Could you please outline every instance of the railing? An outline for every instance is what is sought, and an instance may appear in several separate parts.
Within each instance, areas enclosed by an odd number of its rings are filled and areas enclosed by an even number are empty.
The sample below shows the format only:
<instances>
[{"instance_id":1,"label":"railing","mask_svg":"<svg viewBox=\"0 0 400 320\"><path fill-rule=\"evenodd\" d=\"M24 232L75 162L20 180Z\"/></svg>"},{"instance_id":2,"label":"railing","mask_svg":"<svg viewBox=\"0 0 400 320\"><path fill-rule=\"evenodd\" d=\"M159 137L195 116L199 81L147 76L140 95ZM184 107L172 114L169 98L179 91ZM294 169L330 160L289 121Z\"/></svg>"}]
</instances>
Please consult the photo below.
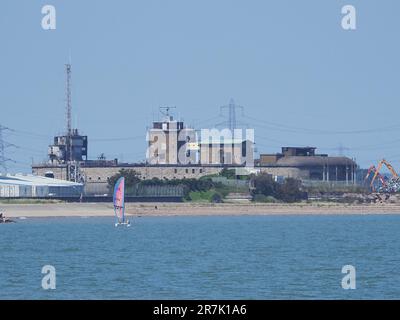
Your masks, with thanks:
<instances>
[{"instance_id":1,"label":"railing","mask_svg":"<svg viewBox=\"0 0 400 320\"><path fill-rule=\"evenodd\" d=\"M184 197L184 190L183 186L167 186L162 185L146 186L141 186L139 185L133 188L125 190L125 195L132 197ZM112 190L109 189L107 183L90 183L85 185L85 196L112 196Z\"/></svg>"}]
</instances>

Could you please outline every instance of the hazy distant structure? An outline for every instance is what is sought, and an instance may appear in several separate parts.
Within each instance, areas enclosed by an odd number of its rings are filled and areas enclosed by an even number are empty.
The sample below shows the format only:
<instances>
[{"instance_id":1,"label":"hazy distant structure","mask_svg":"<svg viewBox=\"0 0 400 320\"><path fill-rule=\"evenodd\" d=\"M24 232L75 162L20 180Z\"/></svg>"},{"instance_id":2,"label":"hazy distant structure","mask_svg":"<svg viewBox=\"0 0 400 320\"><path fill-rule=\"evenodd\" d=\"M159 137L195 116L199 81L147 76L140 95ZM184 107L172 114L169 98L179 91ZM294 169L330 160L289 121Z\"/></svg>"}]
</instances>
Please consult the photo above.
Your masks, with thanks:
<instances>
[{"instance_id":1,"label":"hazy distant structure","mask_svg":"<svg viewBox=\"0 0 400 320\"><path fill-rule=\"evenodd\" d=\"M14 146L15 148L15 145L8 143L5 142L3 136L3 132L7 130L9 130L10 129L1 125L0 126L0 168L3 173L6 173L8 170L7 166L7 162L12 161L14 161L5 157L5 150L7 147Z\"/></svg>"},{"instance_id":2,"label":"hazy distant structure","mask_svg":"<svg viewBox=\"0 0 400 320\"><path fill-rule=\"evenodd\" d=\"M226 122L224 122L230 130L233 136L234 130L235 129L237 128L236 109L241 109L243 112L243 107L241 106L236 105L233 99L231 98L228 105L219 107L222 113L222 110L227 109L228 111L228 121Z\"/></svg>"},{"instance_id":3,"label":"hazy distant structure","mask_svg":"<svg viewBox=\"0 0 400 320\"><path fill-rule=\"evenodd\" d=\"M196 163L196 153L188 147L190 143L195 142L196 134L194 129L185 127L183 121L179 121L174 119L170 112L171 107L161 107L160 112L163 116L161 120L153 121L152 126L147 132L148 148L146 156L147 157L146 162L149 164L164 164L171 165Z\"/></svg>"},{"instance_id":4,"label":"hazy distant structure","mask_svg":"<svg viewBox=\"0 0 400 320\"><path fill-rule=\"evenodd\" d=\"M5 144L3 138L3 130L5 130L5 128L4 127L0 125L0 168L5 172L7 172L7 168L6 163L5 153L4 148L5 150Z\"/></svg>"}]
</instances>

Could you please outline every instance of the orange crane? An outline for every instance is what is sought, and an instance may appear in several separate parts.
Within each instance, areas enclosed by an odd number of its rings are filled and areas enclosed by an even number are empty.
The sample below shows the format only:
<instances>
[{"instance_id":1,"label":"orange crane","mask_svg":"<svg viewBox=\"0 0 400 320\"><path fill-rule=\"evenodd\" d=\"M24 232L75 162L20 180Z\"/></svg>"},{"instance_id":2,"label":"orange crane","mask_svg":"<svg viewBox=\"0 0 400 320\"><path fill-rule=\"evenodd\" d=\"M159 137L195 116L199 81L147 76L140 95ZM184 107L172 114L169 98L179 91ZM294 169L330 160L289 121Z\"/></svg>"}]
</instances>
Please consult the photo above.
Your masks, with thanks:
<instances>
[{"instance_id":1,"label":"orange crane","mask_svg":"<svg viewBox=\"0 0 400 320\"><path fill-rule=\"evenodd\" d=\"M375 180L378 175L381 177L380 173L379 173L383 165L385 165L392 174L393 176L391 180L398 180L399 178L399 176L393 167L389 162L384 159L382 159L378 164L377 168L375 169L375 173L371 181L371 187L373 187L374 180Z\"/></svg>"},{"instance_id":2,"label":"orange crane","mask_svg":"<svg viewBox=\"0 0 400 320\"><path fill-rule=\"evenodd\" d=\"M374 177L370 184L372 190L375 191L374 185L373 184L376 177L376 176L379 177L380 180L383 187L386 188L387 186L387 184L383 176L379 173L374 165L372 165L368 170L367 174L364 179L365 181L368 179L372 172L374 172Z\"/></svg>"}]
</instances>

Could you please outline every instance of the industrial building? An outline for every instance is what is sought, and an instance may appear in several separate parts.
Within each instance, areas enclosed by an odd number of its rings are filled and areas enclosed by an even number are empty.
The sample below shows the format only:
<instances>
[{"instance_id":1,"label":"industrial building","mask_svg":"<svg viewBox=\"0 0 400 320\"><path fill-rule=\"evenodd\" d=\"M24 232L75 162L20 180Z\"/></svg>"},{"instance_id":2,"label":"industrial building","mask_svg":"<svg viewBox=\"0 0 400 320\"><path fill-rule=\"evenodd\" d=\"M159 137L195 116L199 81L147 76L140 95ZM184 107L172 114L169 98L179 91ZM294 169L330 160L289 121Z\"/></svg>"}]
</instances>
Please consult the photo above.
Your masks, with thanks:
<instances>
[{"instance_id":1,"label":"industrial building","mask_svg":"<svg viewBox=\"0 0 400 320\"><path fill-rule=\"evenodd\" d=\"M261 154L259 159L256 160L254 168L246 171L249 173L267 173L272 175L277 178L292 177L307 182L334 182L350 184L355 184L357 180L356 174L358 170L357 164L353 160L346 157L333 157L323 154L315 154L315 148L283 147L281 153L273 154ZM244 165L226 164L200 164L202 163L184 165L182 164L159 164L153 165L146 163L138 164L120 163L116 160L110 161L89 160L79 164L80 176L84 178L85 188L86 193L91 194L103 194L109 192L107 188L108 184L108 178L116 174L122 169L131 169L137 172L142 179L150 179L154 178L165 179L180 179L199 178L203 176L219 174L224 168L247 169ZM59 179L67 179L68 175L67 173L68 169L66 164L55 165L49 164L40 164L32 166L33 173L37 175L53 175Z\"/></svg>"},{"instance_id":2,"label":"industrial building","mask_svg":"<svg viewBox=\"0 0 400 320\"><path fill-rule=\"evenodd\" d=\"M176 121L169 113L168 107L167 111L161 121L154 121L152 126L147 133L148 148L146 156L146 163L149 165L199 165L243 165L254 162L254 142L249 140L245 140L232 137L231 131L218 130L214 129L210 130L201 130L200 137L197 133L196 130L185 126L183 121Z\"/></svg>"},{"instance_id":3,"label":"industrial building","mask_svg":"<svg viewBox=\"0 0 400 320\"><path fill-rule=\"evenodd\" d=\"M218 174L224 167L244 167L254 163L254 142L249 140L235 139L231 137L219 137L218 133L224 133L217 130L213 132L218 134L211 136L198 137L194 128L186 127L183 121L177 121L169 113L168 108L160 121L153 121L152 126L147 132L148 146L145 163L120 163L118 159L110 160L103 159L91 160L84 160L79 158L83 151L87 151L87 139L85 135L84 144L79 144L78 148L84 148L84 150L76 151L73 158L69 161L62 157L54 157L49 152L49 162L31 165L33 174L63 180L73 181L85 184L85 193L98 195L108 193L108 179L123 169L131 169L136 171L142 180L155 178L164 179L182 179L199 178L206 175ZM50 145L51 150L55 147ZM57 142L59 137L56 137Z\"/></svg>"},{"instance_id":4,"label":"industrial building","mask_svg":"<svg viewBox=\"0 0 400 320\"><path fill-rule=\"evenodd\" d=\"M87 160L87 147L88 145L87 136L83 136L79 134L77 129L72 129L69 135L58 136L54 137L54 144L49 146L48 153L50 163L66 163L69 161L82 161Z\"/></svg>"},{"instance_id":5,"label":"industrial building","mask_svg":"<svg viewBox=\"0 0 400 320\"><path fill-rule=\"evenodd\" d=\"M153 165L171 165L196 163L197 158L196 153L191 150L189 146L196 140L196 134L194 129L185 127L184 122L175 120L169 113L169 108L165 107L166 111L162 120L153 122L153 126L148 130L147 134L148 148L146 156L147 163Z\"/></svg>"},{"instance_id":6,"label":"industrial building","mask_svg":"<svg viewBox=\"0 0 400 320\"><path fill-rule=\"evenodd\" d=\"M200 156L200 164L209 164L220 165L218 164L239 166L248 164L254 162L254 147L253 149L254 142L249 140L235 139L224 139L220 141L215 141L211 139L209 140L201 140L199 144Z\"/></svg>"},{"instance_id":7,"label":"industrial building","mask_svg":"<svg viewBox=\"0 0 400 320\"><path fill-rule=\"evenodd\" d=\"M60 199L79 198L83 192L83 184L62 180L33 175L18 174L14 175L8 174L0 174L0 198L56 198Z\"/></svg>"},{"instance_id":8,"label":"industrial building","mask_svg":"<svg viewBox=\"0 0 400 320\"><path fill-rule=\"evenodd\" d=\"M88 137L79 134L78 129L72 127L72 117L71 94L71 73L72 69L70 64L66 64L66 131L64 135L55 136L53 145L49 146L48 151L49 163L55 166L65 166L66 170L66 175L65 180L77 182L84 182L84 179L81 175L79 164L82 162L87 161L88 149ZM47 172L43 175L50 178L54 178L53 172Z\"/></svg>"},{"instance_id":9,"label":"industrial building","mask_svg":"<svg viewBox=\"0 0 400 320\"><path fill-rule=\"evenodd\" d=\"M282 147L281 153L271 154L261 154L257 164L261 171L267 172L276 176L291 177L303 180L318 181L355 183L357 179L356 174L358 167L354 160L346 157L333 157L326 154L315 154L316 147Z\"/></svg>"},{"instance_id":10,"label":"industrial building","mask_svg":"<svg viewBox=\"0 0 400 320\"><path fill-rule=\"evenodd\" d=\"M131 169L137 172L141 179L188 179L217 174L225 168L234 168L238 174L267 173L279 178L292 177L303 181L356 183L357 164L353 160L346 157L332 157L325 154L317 154L314 147L282 147L281 153L267 154L260 154L260 159L254 159L254 141L225 136L221 137L213 135L198 137L195 129L186 127L183 121L177 121L169 113L168 108L162 119L158 121L154 121L147 133L148 148L145 163L120 163L118 159L110 160L103 158L96 160L89 160L80 158L87 151L88 141L87 136L79 136L76 130L77 142L75 152L71 153L71 161L63 155L55 158L49 152L49 162L31 165L33 174L61 180L67 180L81 183L85 185L85 194L100 195L108 193L108 179L123 169ZM60 137L56 137L57 146L62 145L59 141ZM217 130L215 132L224 133ZM54 146L49 149L53 150Z\"/></svg>"},{"instance_id":11,"label":"industrial building","mask_svg":"<svg viewBox=\"0 0 400 320\"><path fill-rule=\"evenodd\" d=\"M153 122L146 135L148 145L145 162L141 163L119 163L118 158L110 161L103 158L96 160L87 159L88 137L80 135L77 129L71 129L71 95L70 86L71 66L66 64L67 84L66 110L67 118L66 134L54 137L54 144L49 147L49 162L32 165L32 174L60 180L75 181L78 185L85 184L85 193L96 194L108 193L108 178L116 174L122 169L134 169L142 179L180 179L199 178L206 175L216 175L225 168L232 168L237 169L237 174L266 172L276 177L293 177L304 181L356 183L357 164L353 160L346 157L331 157L325 154L315 154L316 147L283 147L280 153L270 154L261 154L259 159L254 160L254 131L250 139L246 132L246 138L242 139L233 133L236 129L235 105L232 100L229 105L221 108L229 108L229 120L225 130L209 129L202 129L200 133L209 132L203 136L198 136L198 130L185 126L183 121L174 119L170 112L169 106L160 108L163 117L159 120Z\"/></svg>"}]
</instances>

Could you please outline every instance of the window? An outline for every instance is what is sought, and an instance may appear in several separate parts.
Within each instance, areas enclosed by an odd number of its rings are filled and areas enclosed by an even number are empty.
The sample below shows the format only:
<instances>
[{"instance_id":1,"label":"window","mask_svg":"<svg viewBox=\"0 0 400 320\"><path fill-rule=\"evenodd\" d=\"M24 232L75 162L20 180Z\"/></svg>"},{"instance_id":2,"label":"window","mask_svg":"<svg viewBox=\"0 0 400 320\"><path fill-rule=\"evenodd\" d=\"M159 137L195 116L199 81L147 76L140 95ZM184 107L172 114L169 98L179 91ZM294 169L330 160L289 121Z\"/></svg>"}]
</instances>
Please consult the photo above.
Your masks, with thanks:
<instances>
[{"instance_id":1,"label":"window","mask_svg":"<svg viewBox=\"0 0 400 320\"><path fill-rule=\"evenodd\" d=\"M177 173L177 169L175 167L174 172L175 173Z\"/></svg>"},{"instance_id":2,"label":"window","mask_svg":"<svg viewBox=\"0 0 400 320\"><path fill-rule=\"evenodd\" d=\"M185 172L188 173L188 169L185 169Z\"/></svg>"},{"instance_id":3,"label":"window","mask_svg":"<svg viewBox=\"0 0 400 320\"><path fill-rule=\"evenodd\" d=\"M50 178L54 178L54 173L51 171L45 173L45 177Z\"/></svg>"},{"instance_id":4,"label":"window","mask_svg":"<svg viewBox=\"0 0 400 320\"><path fill-rule=\"evenodd\" d=\"M199 169L199 173L202 173L203 171L203 169Z\"/></svg>"},{"instance_id":5,"label":"window","mask_svg":"<svg viewBox=\"0 0 400 320\"><path fill-rule=\"evenodd\" d=\"M192 174L196 173L195 172L195 169L192 169Z\"/></svg>"}]
</instances>

